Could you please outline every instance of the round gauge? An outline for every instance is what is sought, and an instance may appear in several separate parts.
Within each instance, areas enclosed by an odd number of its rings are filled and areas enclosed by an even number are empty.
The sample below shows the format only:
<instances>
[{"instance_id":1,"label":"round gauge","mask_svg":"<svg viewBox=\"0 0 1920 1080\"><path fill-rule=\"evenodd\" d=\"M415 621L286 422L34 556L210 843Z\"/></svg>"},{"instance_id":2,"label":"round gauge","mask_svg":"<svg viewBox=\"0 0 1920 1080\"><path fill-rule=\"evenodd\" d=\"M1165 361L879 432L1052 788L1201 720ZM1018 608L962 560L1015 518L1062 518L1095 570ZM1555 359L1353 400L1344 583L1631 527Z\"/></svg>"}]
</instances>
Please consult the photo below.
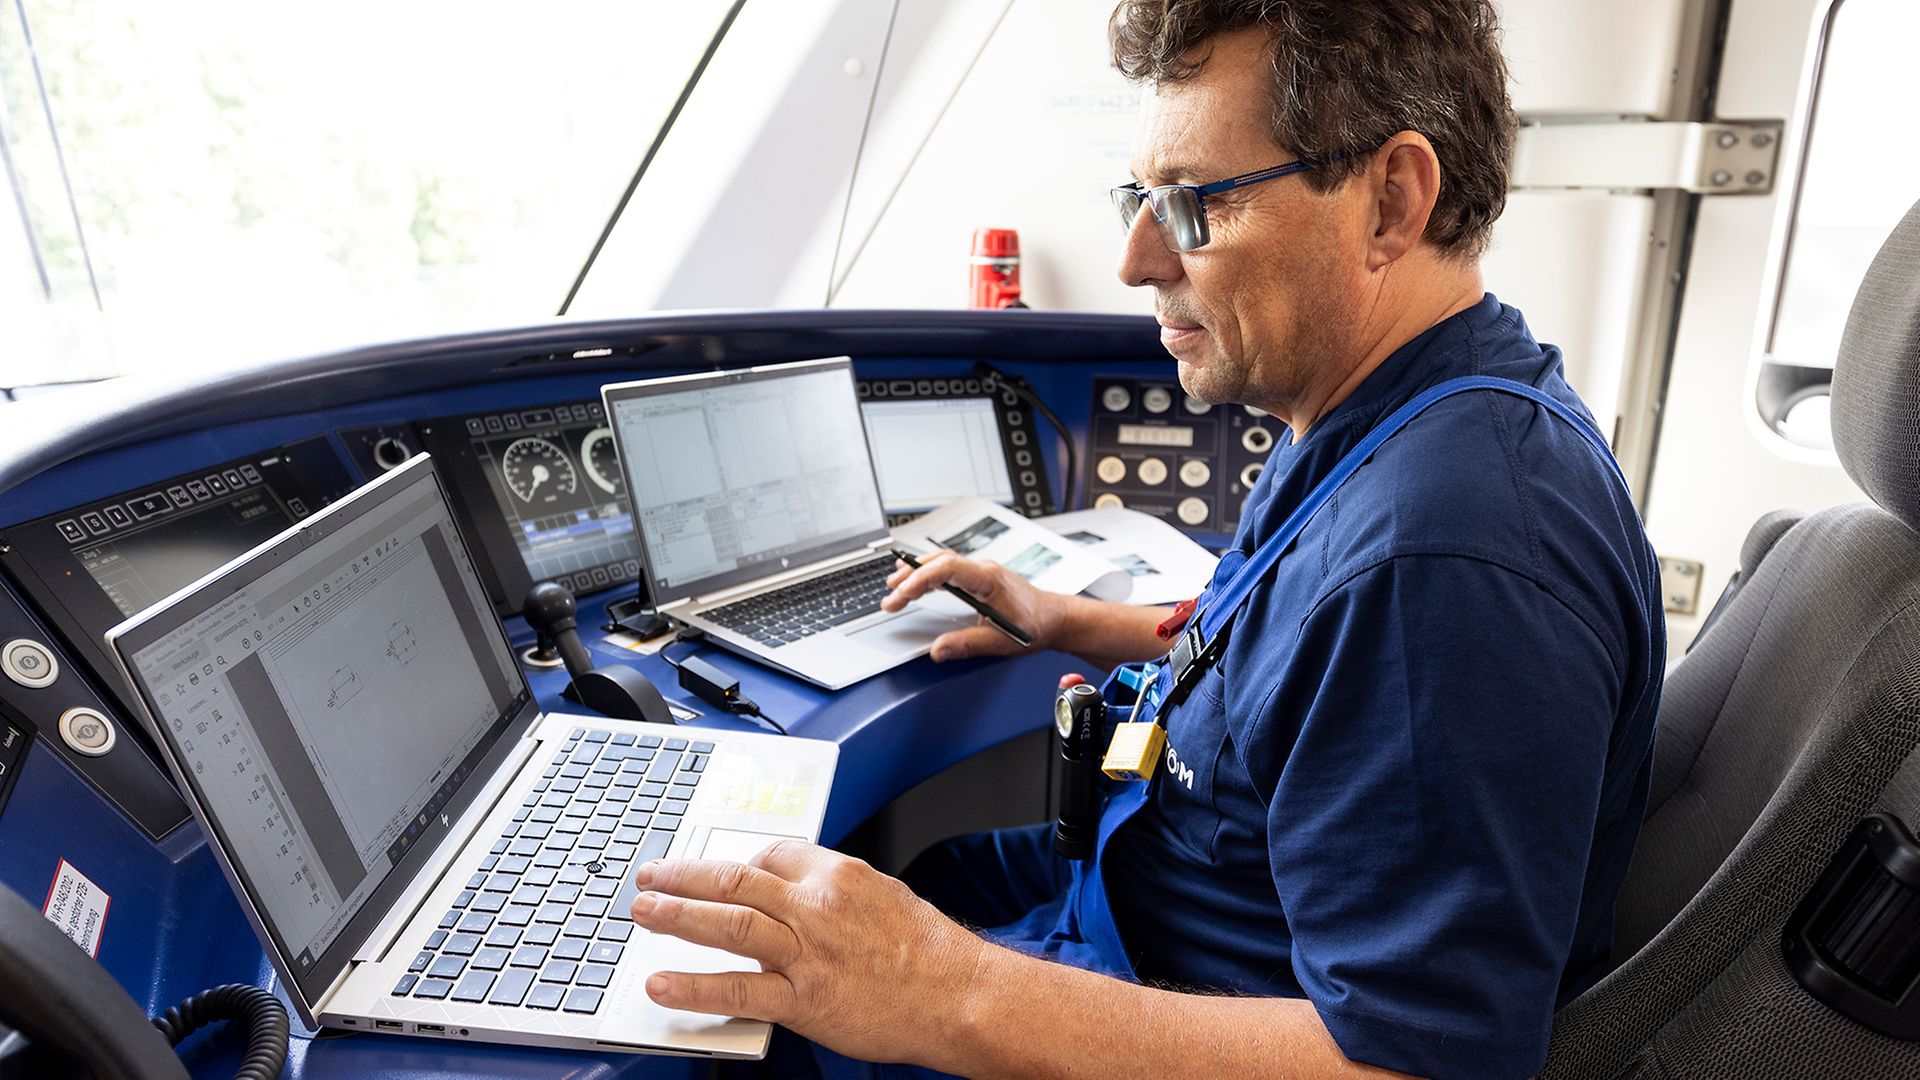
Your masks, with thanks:
<instances>
[{"instance_id":1,"label":"round gauge","mask_svg":"<svg viewBox=\"0 0 1920 1080\"><path fill-rule=\"evenodd\" d=\"M1073 731L1073 714L1071 700L1069 696L1063 693L1056 698L1054 722L1056 730L1060 737L1064 739L1071 738Z\"/></svg>"},{"instance_id":2,"label":"round gauge","mask_svg":"<svg viewBox=\"0 0 1920 1080\"><path fill-rule=\"evenodd\" d=\"M1170 409L1173 403L1172 393L1164 387L1155 386L1147 389L1142 396L1142 404L1149 413L1158 414L1164 413Z\"/></svg>"},{"instance_id":3,"label":"round gauge","mask_svg":"<svg viewBox=\"0 0 1920 1080\"><path fill-rule=\"evenodd\" d=\"M507 486L523 501L531 503L537 498L550 498L557 495L571 495L577 490L578 476L566 453L552 442L542 438L530 437L517 440L509 445L501 457L500 467Z\"/></svg>"},{"instance_id":4,"label":"round gauge","mask_svg":"<svg viewBox=\"0 0 1920 1080\"><path fill-rule=\"evenodd\" d=\"M1129 408L1132 402L1132 396L1130 392L1125 386L1117 385L1110 385L1102 392L1102 404L1109 412L1120 412Z\"/></svg>"},{"instance_id":5,"label":"round gauge","mask_svg":"<svg viewBox=\"0 0 1920 1080\"><path fill-rule=\"evenodd\" d=\"M622 484L622 473L611 428L601 427L589 432L581 443L581 457L589 480L597 487L610 495L619 495Z\"/></svg>"}]
</instances>

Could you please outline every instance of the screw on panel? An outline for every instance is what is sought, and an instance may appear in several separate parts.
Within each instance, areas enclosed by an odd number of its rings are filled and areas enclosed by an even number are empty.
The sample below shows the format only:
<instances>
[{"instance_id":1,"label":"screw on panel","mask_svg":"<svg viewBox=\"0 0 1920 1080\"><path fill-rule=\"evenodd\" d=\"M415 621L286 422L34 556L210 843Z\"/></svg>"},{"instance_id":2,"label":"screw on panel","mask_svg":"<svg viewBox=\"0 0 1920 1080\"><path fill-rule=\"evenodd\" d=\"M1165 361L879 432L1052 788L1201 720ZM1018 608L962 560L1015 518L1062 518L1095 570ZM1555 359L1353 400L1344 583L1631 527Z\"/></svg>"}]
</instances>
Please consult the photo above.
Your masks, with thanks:
<instances>
[{"instance_id":1,"label":"screw on panel","mask_svg":"<svg viewBox=\"0 0 1920 1080\"><path fill-rule=\"evenodd\" d=\"M1753 146L1758 149L1764 149L1771 145L1772 137L1771 133L1764 131L1760 131L1753 134L1751 141Z\"/></svg>"},{"instance_id":2,"label":"screw on panel","mask_svg":"<svg viewBox=\"0 0 1920 1080\"><path fill-rule=\"evenodd\" d=\"M1767 179L1767 174L1760 170L1751 170L1745 176L1745 181L1747 185L1757 187L1763 185Z\"/></svg>"},{"instance_id":3,"label":"screw on panel","mask_svg":"<svg viewBox=\"0 0 1920 1080\"><path fill-rule=\"evenodd\" d=\"M1731 131L1721 131L1717 137L1717 144L1722 149L1731 149L1739 143L1739 139L1738 135Z\"/></svg>"},{"instance_id":4,"label":"screw on panel","mask_svg":"<svg viewBox=\"0 0 1920 1080\"><path fill-rule=\"evenodd\" d=\"M1733 178L1731 173L1727 170L1722 169L1714 171L1711 175L1710 180L1715 187L1726 186L1731 183Z\"/></svg>"}]
</instances>

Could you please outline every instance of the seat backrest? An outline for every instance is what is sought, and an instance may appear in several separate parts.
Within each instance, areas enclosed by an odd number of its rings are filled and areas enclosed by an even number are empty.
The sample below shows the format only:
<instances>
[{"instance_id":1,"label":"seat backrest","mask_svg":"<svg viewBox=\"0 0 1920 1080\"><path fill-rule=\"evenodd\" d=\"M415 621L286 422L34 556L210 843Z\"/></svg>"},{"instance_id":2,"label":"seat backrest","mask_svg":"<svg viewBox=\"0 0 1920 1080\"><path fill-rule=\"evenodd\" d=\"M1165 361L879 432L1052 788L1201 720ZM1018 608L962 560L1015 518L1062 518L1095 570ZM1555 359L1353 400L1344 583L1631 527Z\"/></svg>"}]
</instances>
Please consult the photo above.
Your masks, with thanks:
<instances>
[{"instance_id":1,"label":"seat backrest","mask_svg":"<svg viewBox=\"0 0 1920 1080\"><path fill-rule=\"evenodd\" d=\"M1834 435L1843 466L1874 502L1813 513L1779 533L1779 519L1760 526L1776 536L1711 630L1669 675L1663 696L1647 815L1616 912L1616 969L1557 1016L1546 1076L1687 1076L1920 1075L1920 1045L1879 1037L1801 992L1781 960L1782 925L1856 823L1878 807L1920 821L1920 482L1920 205L1894 231L1866 276L1849 320L1834 376Z\"/></svg>"}]
</instances>

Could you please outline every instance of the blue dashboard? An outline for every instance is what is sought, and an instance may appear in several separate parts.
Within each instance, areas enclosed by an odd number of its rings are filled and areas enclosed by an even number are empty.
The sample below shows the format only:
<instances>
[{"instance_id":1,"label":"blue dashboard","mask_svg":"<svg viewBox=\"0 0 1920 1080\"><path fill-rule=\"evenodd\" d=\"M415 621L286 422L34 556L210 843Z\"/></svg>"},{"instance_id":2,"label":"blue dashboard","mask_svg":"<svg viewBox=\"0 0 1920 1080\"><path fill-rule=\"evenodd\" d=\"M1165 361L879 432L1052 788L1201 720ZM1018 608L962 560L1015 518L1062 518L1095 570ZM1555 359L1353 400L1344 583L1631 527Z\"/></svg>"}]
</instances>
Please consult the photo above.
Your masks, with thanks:
<instances>
[{"instance_id":1,"label":"blue dashboard","mask_svg":"<svg viewBox=\"0 0 1920 1080\"><path fill-rule=\"evenodd\" d=\"M153 544L229 557L423 449L432 451L516 651L532 645L536 634L516 612L533 580L560 580L579 596L581 635L596 661L634 664L704 725L747 725L682 693L664 662L607 641L608 606L633 600L643 588L601 431L599 387L613 381L830 356L851 355L865 406L968 398L998 421L993 492L1024 513L1121 504L1163 517L1210 546L1224 543L1277 430L1270 419L1184 400L1150 318L1017 312L803 312L696 313L544 326L383 345L182 380L131 378L6 405L0 448L0 642L7 651L0 698L0 884L39 904L65 863L109 896L96 958L149 1013L217 982L269 983L272 973L216 862L141 727L99 641L102 630L186 581L144 570ZM838 742L843 750L822 839L834 844L902 793L955 763L1045 725L1056 679L1084 664L1061 654L939 665L921 659L832 694L711 646L701 652L793 733ZM680 1076L696 1067L679 1059L606 1056L360 1034L295 1040L289 1075ZM568 498L536 514L515 469L536 458L569 471ZM543 709L570 712L564 671L528 666L527 677ZM196 1076L230 1071L232 1046L201 1038L183 1048Z\"/></svg>"}]
</instances>

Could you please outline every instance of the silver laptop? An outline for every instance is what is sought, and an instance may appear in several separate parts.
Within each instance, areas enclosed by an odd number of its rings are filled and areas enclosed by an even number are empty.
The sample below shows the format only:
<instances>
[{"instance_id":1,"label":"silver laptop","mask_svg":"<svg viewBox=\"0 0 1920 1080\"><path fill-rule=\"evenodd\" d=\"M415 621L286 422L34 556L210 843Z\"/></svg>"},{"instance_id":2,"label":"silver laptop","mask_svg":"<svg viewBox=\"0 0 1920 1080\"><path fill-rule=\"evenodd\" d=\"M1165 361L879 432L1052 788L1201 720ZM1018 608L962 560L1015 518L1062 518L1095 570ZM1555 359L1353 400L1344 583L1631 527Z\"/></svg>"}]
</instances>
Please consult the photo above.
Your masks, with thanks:
<instances>
[{"instance_id":1,"label":"silver laptop","mask_svg":"<svg viewBox=\"0 0 1920 1080\"><path fill-rule=\"evenodd\" d=\"M755 970L748 960L638 930L629 919L633 866L654 857L749 858L777 838L818 838L838 748L817 740L540 713L489 603L430 462L424 454L107 633L107 642L301 1018L310 1025L556 1047L749 1058L764 1055L771 1028L764 1023L675 1012L652 1004L642 985L653 970Z\"/></svg>"},{"instance_id":2,"label":"silver laptop","mask_svg":"<svg viewBox=\"0 0 1920 1080\"><path fill-rule=\"evenodd\" d=\"M660 614L704 631L725 646L828 689L840 688L925 654L940 633L973 623L973 618L913 608L895 615L878 610L895 561L848 358L839 358L609 385L601 391L624 471L652 597Z\"/></svg>"}]
</instances>

